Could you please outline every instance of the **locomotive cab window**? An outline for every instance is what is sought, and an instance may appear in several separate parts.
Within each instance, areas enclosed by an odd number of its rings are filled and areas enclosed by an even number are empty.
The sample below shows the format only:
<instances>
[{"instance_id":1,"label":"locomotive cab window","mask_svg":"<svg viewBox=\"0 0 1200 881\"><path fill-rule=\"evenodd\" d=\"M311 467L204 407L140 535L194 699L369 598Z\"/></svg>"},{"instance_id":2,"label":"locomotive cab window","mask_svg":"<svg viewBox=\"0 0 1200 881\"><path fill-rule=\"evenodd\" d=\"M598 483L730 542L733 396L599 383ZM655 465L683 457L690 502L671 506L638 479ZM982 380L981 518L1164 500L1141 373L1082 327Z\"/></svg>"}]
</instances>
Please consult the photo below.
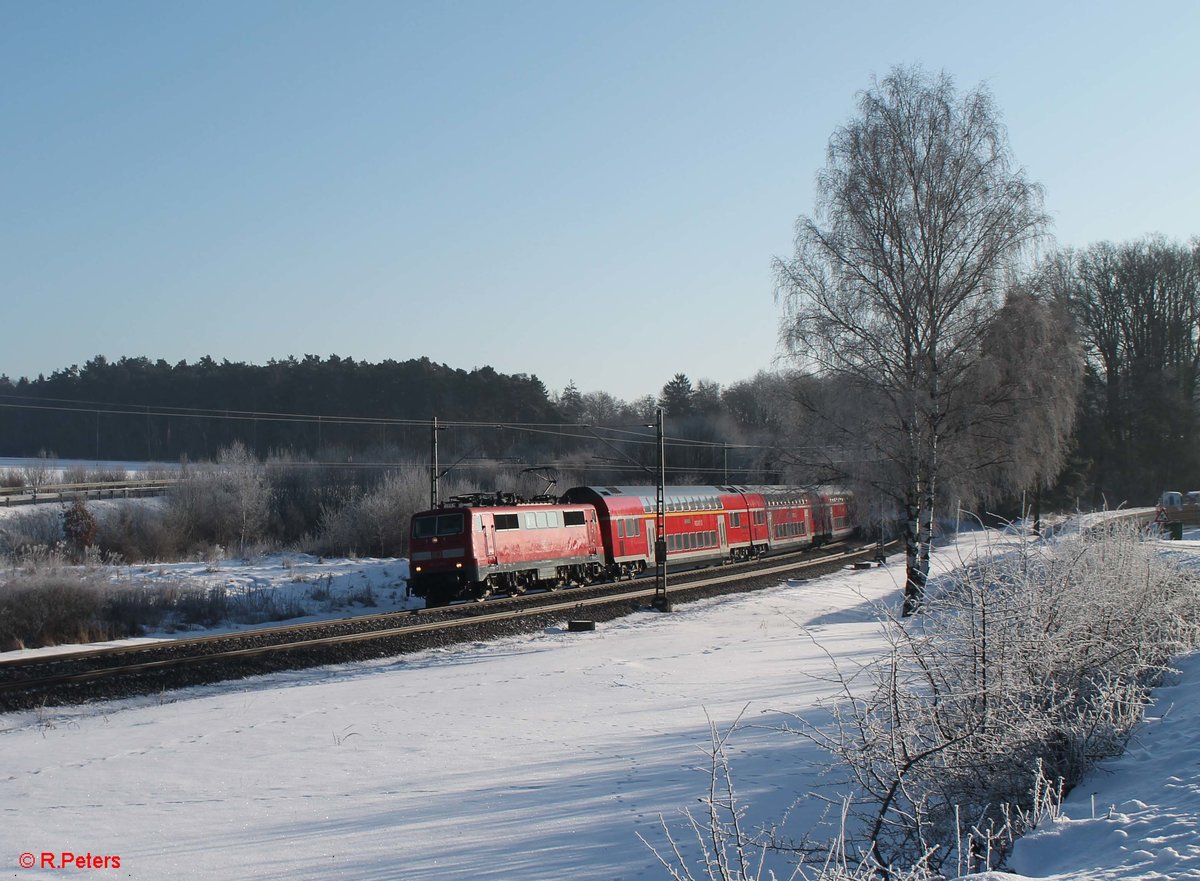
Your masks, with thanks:
<instances>
[{"instance_id":1,"label":"locomotive cab window","mask_svg":"<svg viewBox=\"0 0 1200 881\"><path fill-rule=\"evenodd\" d=\"M435 515L415 518L413 522L413 538L431 538L435 536L447 536L460 534L463 530L463 515L459 513Z\"/></svg>"},{"instance_id":2,"label":"locomotive cab window","mask_svg":"<svg viewBox=\"0 0 1200 881\"><path fill-rule=\"evenodd\" d=\"M580 511L565 511L563 514L564 526L581 526L585 525L585 519L584 512Z\"/></svg>"},{"instance_id":3,"label":"locomotive cab window","mask_svg":"<svg viewBox=\"0 0 1200 881\"><path fill-rule=\"evenodd\" d=\"M494 525L497 530L503 530L518 529L520 525L517 514L496 514L494 517Z\"/></svg>"}]
</instances>

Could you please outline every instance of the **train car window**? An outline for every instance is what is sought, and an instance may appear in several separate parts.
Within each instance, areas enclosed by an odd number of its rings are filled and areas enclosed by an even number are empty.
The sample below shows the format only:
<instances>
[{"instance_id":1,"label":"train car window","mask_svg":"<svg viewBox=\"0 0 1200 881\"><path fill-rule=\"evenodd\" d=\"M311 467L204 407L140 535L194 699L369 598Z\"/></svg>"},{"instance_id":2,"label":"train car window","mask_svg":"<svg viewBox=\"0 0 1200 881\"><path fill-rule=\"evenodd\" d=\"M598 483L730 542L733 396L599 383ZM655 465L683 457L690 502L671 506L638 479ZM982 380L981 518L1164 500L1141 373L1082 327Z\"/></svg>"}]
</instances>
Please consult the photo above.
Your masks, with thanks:
<instances>
[{"instance_id":1,"label":"train car window","mask_svg":"<svg viewBox=\"0 0 1200 881\"><path fill-rule=\"evenodd\" d=\"M581 526L585 525L585 519L583 511L563 511L564 526Z\"/></svg>"},{"instance_id":2,"label":"train car window","mask_svg":"<svg viewBox=\"0 0 1200 881\"><path fill-rule=\"evenodd\" d=\"M641 535L641 521L635 518L630 520L630 527L629 536L638 537Z\"/></svg>"},{"instance_id":3,"label":"train car window","mask_svg":"<svg viewBox=\"0 0 1200 881\"><path fill-rule=\"evenodd\" d=\"M618 519L617 524L617 528L618 538L625 538L625 519Z\"/></svg>"},{"instance_id":4,"label":"train car window","mask_svg":"<svg viewBox=\"0 0 1200 881\"><path fill-rule=\"evenodd\" d=\"M645 513L650 513L654 511L655 507L655 503L647 497L642 497L641 502Z\"/></svg>"},{"instance_id":5,"label":"train car window","mask_svg":"<svg viewBox=\"0 0 1200 881\"><path fill-rule=\"evenodd\" d=\"M716 531L709 531L709 545L714 547L718 545L718 540Z\"/></svg>"},{"instance_id":6,"label":"train car window","mask_svg":"<svg viewBox=\"0 0 1200 881\"><path fill-rule=\"evenodd\" d=\"M503 530L518 529L520 525L518 515L516 514L496 514L494 517L494 525L497 530Z\"/></svg>"}]
</instances>

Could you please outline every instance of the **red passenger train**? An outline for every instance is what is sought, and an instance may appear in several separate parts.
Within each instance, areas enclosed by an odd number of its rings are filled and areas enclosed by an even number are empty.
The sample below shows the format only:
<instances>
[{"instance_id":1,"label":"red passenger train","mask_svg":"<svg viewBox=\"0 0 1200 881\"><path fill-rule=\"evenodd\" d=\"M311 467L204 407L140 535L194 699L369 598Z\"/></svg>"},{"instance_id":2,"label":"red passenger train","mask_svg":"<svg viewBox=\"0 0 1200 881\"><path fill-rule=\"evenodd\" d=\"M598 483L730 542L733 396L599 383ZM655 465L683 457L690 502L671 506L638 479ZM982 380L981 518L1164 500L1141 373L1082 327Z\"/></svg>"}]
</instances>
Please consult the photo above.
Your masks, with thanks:
<instances>
[{"instance_id":1,"label":"red passenger train","mask_svg":"<svg viewBox=\"0 0 1200 881\"><path fill-rule=\"evenodd\" d=\"M656 535L656 488L652 486L595 486L570 489L556 502L522 502L504 494L458 497L439 508L413 516L410 549L410 591L433 607L457 599L482 599L495 592L520 593L531 587L561 588L609 578L632 577L652 566ZM856 528L851 493L828 487L817 491L778 486L693 486L665 488L665 536L669 565L703 565L744 560L770 553L815 546L850 535Z\"/></svg>"}]
</instances>

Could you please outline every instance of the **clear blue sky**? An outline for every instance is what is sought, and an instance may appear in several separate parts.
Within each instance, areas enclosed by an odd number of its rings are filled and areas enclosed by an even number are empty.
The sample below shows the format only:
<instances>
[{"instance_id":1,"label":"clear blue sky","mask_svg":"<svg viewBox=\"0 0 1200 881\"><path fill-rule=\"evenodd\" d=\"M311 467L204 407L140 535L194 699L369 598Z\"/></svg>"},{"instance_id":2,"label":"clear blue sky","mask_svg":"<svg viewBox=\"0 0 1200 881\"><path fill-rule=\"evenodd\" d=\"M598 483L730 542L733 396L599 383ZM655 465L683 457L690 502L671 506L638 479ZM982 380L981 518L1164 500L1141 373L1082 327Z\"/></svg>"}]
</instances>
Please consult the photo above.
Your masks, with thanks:
<instances>
[{"instance_id":1,"label":"clear blue sky","mask_svg":"<svg viewBox=\"0 0 1200 881\"><path fill-rule=\"evenodd\" d=\"M777 324L769 260L790 253L794 218L812 210L812 184L831 132L854 113L854 94L898 62L947 70L964 89L986 80L1004 113L1016 158L1045 189L1059 244L1077 246L1158 232L1180 240L1200 233L1200 2L1099 3L503 2L0 2L0 374L34 376L100 355L194 360L202 355L255 362L309 353L378 361L423 356L458 366L537 374L554 391L569 382L629 398L657 391L674 372L730 383L775 363Z\"/></svg>"}]
</instances>

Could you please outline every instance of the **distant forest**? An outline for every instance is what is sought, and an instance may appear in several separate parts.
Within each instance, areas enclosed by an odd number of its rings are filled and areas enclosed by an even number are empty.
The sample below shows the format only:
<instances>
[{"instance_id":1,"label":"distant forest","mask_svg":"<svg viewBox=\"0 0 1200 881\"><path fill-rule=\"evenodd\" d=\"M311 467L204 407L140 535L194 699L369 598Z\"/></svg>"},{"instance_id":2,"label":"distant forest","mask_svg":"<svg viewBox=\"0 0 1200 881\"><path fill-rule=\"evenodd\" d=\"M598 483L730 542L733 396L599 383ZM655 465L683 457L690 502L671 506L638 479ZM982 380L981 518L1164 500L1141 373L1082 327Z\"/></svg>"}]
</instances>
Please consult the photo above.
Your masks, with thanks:
<instances>
[{"instance_id":1,"label":"distant forest","mask_svg":"<svg viewBox=\"0 0 1200 881\"><path fill-rule=\"evenodd\" d=\"M203 358L192 364L126 357L111 363L102 357L31 380L0 377L0 456L176 462L212 461L236 443L261 460L423 469L429 461L432 417L448 425L438 434L441 464L458 468L454 477L471 481L471 459L491 473L481 490L534 486L530 468L566 483L647 483L657 454L650 424L659 405L666 411L668 483L768 483L840 479L829 460L850 461L845 441L824 439L810 409L814 399L855 397L833 380L796 372L765 373L725 386L677 373L656 394L625 402L603 391L581 392L572 384L552 394L535 375L504 375L487 366L468 371L422 359L376 363L309 355L256 365ZM1064 465L1038 477L1048 507L1151 504L1163 490L1200 490L1200 239L1185 245L1151 238L1060 253L1047 260L1026 296L1058 305L1070 326L1060 357L1081 365L1080 393L1060 392L1054 406L1076 410ZM993 484L964 466L955 489L961 503L1016 514L1027 491ZM1028 456L1036 469L1041 453L1023 441L1018 424L976 458ZM1047 377L1052 394L1064 364L1012 362L1005 370ZM847 428L871 424L865 409ZM1015 336L1029 335L1033 328L1017 322Z\"/></svg>"},{"instance_id":2,"label":"distant forest","mask_svg":"<svg viewBox=\"0 0 1200 881\"><path fill-rule=\"evenodd\" d=\"M159 461L213 460L221 450L238 440L260 457L284 451L311 458L333 449L350 452L389 448L429 450L429 431L406 424L420 419L427 423L436 415L445 420L544 423L564 421L543 384L534 376L500 374L488 367L467 371L433 363L427 358L374 364L334 355L326 358L309 355L256 365L203 358L194 363L130 358L109 362L102 356L33 380L0 378L0 450L4 455L30 457L48 453L61 458ZM500 454L503 442L484 452Z\"/></svg>"},{"instance_id":3,"label":"distant forest","mask_svg":"<svg viewBox=\"0 0 1200 881\"><path fill-rule=\"evenodd\" d=\"M203 358L193 363L126 357L113 362L101 357L31 380L0 377L0 455L105 461L198 462L215 460L221 451L238 442L260 459L382 465L392 462L429 461L433 416L447 427L438 435L443 465L462 459L507 460L518 465L561 465L604 481L645 482L647 474L635 463L654 464L653 432L646 427L660 403L670 412L668 432L688 438L671 445L672 481L780 480L781 454L773 452L787 428L786 378L770 373L726 388L678 374L663 386L661 395L625 402L602 391L581 394L573 384L553 396L536 376L502 374L487 366L467 371L421 359L370 363L349 358L305 356L255 365ZM592 429L607 428L601 440Z\"/></svg>"}]
</instances>

